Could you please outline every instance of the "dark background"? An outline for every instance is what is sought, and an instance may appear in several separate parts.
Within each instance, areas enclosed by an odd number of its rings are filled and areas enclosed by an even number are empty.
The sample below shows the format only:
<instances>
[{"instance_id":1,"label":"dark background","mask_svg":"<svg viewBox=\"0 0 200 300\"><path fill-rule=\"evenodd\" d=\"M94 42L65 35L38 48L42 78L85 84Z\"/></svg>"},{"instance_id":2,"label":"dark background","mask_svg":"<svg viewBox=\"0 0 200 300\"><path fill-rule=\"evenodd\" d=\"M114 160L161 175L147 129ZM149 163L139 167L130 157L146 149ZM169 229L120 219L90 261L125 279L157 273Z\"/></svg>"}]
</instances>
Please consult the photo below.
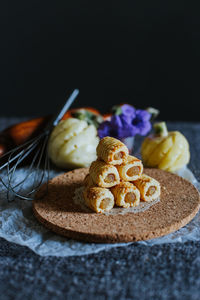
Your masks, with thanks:
<instances>
[{"instance_id":1,"label":"dark background","mask_svg":"<svg viewBox=\"0 0 200 300\"><path fill-rule=\"evenodd\" d=\"M182 1L105 1L51 1L31 0L25 1L8 0L1 2L0 13L0 28L1 32L0 49L0 99L1 103L0 116L39 116L55 111L74 87L79 87L80 95L74 106L95 106L104 113L114 104L122 102L128 102L140 108L151 106L161 109L160 118L168 120L176 120L199 121L199 112L197 108L200 97L200 90L199 86L200 78L200 9L195 6L193 1L186 4Z\"/></svg>"}]
</instances>

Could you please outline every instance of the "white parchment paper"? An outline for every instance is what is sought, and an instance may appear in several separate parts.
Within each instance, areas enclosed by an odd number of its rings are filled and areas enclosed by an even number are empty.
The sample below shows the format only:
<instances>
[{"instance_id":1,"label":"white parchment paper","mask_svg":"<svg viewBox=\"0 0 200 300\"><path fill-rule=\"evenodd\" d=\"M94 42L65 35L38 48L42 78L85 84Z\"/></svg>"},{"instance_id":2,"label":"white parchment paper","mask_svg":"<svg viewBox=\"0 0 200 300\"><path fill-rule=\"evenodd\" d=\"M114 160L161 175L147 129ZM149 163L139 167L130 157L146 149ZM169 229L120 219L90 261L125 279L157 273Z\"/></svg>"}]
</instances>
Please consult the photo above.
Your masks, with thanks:
<instances>
[{"instance_id":1,"label":"white parchment paper","mask_svg":"<svg viewBox=\"0 0 200 300\"><path fill-rule=\"evenodd\" d=\"M24 201L17 199L12 202L8 202L6 196L6 192L2 184L0 182L0 237L4 238L10 242L14 242L20 245L26 246L39 255L44 256L61 256L59 257L78 255L84 255L97 252L114 247L126 246L132 243L110 244L100 244L79 242L56 235L39 224L33 215L32 210L32 205L31 201ZM192 241L200 241L200 212L187 226L175 232L161 238L154 239L147 241L142 241L138 243L148 246L159 244ZM200 190L200 185L192 173L188 168L185 168L176 173L181 176L190 181ZM16 178L18 180L24 175L25 169L21 169L17 170ZM22 187L28 191L31 183L31 179ZM60 173L51 170L50 177L54 177ZM6 175L1 174L2 180Z\"/></svg>"}]
</instances>

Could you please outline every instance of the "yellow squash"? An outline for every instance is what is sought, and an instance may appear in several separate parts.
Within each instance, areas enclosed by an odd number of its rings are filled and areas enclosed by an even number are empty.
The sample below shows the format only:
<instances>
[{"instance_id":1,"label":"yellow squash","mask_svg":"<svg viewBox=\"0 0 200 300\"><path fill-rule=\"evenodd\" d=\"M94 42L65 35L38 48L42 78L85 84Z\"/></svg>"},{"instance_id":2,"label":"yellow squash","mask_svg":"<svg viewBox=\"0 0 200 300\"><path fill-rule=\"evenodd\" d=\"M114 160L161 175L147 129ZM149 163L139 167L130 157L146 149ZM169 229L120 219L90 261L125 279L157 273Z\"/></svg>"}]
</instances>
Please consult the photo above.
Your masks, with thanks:
<instances>
[{"instance_id":1,"label":"yellow squash","mask_svg":"<svg viewBox=\"0 0 200 300\"><path fill-rule=\"evenodd\" d=\"M162 169L168 171L173 172L181 168L187 164L190 160L190 156L189 145L187 139L179 131L175 131L167 132L166 123L163 122L154 124L155 133L145 138L142 144L141 151L142 159L145 166L150 167L154 167Z\"/></svg>"},{"instance_id":2,"label":"yellow squash","mask_svg":"<svg viewBox=\"0 0 200 300\"><path fill-rule=\"evenodd\" d=\"M48 144L48 153L50 158L55 165L64 169L68 168L89 167L92 161L96 160L96 148L98 144L99 140L96 127L93 124L89 125L86 121L73 118L69 118L61 121L53 130L50 136Z\"/></svg>"}]
</instances>

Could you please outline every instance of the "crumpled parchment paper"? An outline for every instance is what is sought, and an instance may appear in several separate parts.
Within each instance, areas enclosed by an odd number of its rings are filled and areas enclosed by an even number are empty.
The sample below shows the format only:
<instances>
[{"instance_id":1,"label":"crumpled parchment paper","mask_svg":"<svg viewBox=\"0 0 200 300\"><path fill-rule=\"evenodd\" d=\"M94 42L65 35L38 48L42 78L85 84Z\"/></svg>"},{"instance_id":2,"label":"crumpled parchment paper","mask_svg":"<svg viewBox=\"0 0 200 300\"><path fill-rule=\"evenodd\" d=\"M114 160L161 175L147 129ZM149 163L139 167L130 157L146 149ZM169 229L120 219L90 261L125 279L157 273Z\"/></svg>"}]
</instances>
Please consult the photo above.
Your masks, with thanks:
<instances>
[{"instance_id":1,"label":"crumpled parchment paper","mask_svg":"<svg viewBox=\"0 0 200 300\"><path fill-rule=\"evenodd\" d=\"M24 201L17 199L11 203L7 201L5 188L0 182L0 237L4 238L9 241L28 247L40 256L59 256L61 257L79 255L84 255L97 252L115 247L130 245L132 243L110 244L106 244L84 243L56 235L38 223L32 212L32 205L31 201ZM200 213L198 213L196 217L186 226L175 232L163 237L146 241L136 242L148 246L159 244L192 241L200 241ZM191 171L187 168L184 168L177 173L181 176L190 181L200 190L200 185ZM26 170L22 168L16 171L16 177L18 181L23 175ZM28 191L31 183L31 179L26 182L26 184L22 187ZM51 178L59 174L57 171L51 171L50 176ZM5 174L1 172L1 178L4 179Z\"/></svg>"}]
</instances>

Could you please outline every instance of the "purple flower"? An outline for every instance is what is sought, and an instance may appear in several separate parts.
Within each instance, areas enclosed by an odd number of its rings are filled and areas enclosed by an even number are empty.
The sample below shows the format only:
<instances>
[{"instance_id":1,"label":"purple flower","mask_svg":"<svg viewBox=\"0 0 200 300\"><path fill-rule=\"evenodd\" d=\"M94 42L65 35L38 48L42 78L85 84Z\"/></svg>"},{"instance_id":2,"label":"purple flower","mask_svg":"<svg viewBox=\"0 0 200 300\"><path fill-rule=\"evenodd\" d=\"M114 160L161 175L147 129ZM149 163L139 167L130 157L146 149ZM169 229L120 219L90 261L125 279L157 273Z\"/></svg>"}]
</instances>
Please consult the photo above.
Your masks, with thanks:
<instances>
[{"instance_id":1,"label":"purple flower","mask_svg":"<svg viewBox=\"0 0 200 300\"><path fill-rule=\"evenodd\" d=\"M123 112L119 115L112 115L110 120L108 122L108 120L100 124L98 131L99 137L102 138L106 136L109 136L114 137L120 139L128 137L134 136L137 134L141 135L145 135L150 131L151 127L150 119L151 115L146 111L142 110L135 110L135 108L129 105L121 105L122 111Z\"/></svg>"},{"instance_id":2,"label":"purple flower","mask_svg":"<svg viewBox=\"0 0 200 300\"><path fill-rule=\"evenodd\" d=\"M132 120L132 124L137 130L137 134L144 136L145 135L151 130L151 125L150 121L151 115L147 111L138 109L137 111L136 109L136 117Z\"/></svg>"}]
</instances>

